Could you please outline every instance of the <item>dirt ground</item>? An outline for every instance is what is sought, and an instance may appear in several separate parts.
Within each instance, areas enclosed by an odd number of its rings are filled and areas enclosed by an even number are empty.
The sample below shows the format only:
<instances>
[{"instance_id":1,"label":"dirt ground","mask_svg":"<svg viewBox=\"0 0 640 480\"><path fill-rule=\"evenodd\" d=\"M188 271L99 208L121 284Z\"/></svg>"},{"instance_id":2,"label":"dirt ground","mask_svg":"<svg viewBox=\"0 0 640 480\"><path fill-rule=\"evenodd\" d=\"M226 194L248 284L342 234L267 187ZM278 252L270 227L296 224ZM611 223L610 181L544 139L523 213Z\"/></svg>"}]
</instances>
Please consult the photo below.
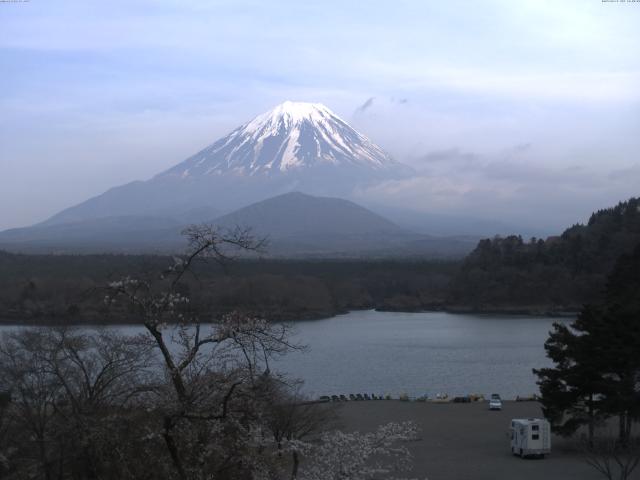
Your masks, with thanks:
<instances>
[{"instance_id":1,"label":"dirt ground","mask_svg":"<svg viewBox=\"0 0 640 480\"><path fill-rule=\"evenodd\" d=\"M420 439L410 446L414 459L414 470L401 476L432 480L535 480L596 480L604 478L591 467L586 464L570 442L556 436L552 437L552 453L544 459L521 459L512 455L510 451L508 429L512 418L541 417L540 406L534 402L503 402L503 411L489 411L486 402L467 404L442 404L393 401L373 401L347 402L338 410L344 429L351 431L373 431L377 425L389 422L414 421L420 428ZM634 478L640 479L640 470Z\"/></svg>"}]
</instances>

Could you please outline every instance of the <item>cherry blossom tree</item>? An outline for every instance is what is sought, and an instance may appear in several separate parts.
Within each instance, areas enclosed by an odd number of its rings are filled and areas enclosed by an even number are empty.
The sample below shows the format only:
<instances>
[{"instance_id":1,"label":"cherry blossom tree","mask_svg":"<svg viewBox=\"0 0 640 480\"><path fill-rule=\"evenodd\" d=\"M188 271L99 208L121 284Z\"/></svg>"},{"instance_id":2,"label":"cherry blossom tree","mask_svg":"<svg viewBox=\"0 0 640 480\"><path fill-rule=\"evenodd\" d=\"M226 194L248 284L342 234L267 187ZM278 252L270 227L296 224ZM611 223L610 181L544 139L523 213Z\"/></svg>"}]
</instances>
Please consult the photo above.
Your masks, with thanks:
<instances>
[{"instance_id":1,"label":"cherry blossom tree","mask_svg":"<svg viewBox=\"0 0 640 480\"><path fill-rule=\"evenodd\" d=\"M304 458L303 465L296 479L300 480L365 480L373 478L395 478L398 473L405 472L411 468L411 455L407 446L408 442L417 440L417 428L411 421L402 423L390 423L379 427L374 432L368 433L334 431L322 433L317 442L293 442L290 448L298 449Z\"/></svg>"},{"instance_id":2,"label":"cherry blossom tree","mask_svg":"<svg viewBox=\"0 0 640 480\"><path fill-rule=\"evenodd\" d=\"M82 478L203 480L208 479L300 480L389 478L410 467L409 443L417 432L412 424L387 424L370 433L346 433L335 429L333 410L326 405L314 403L300 395L299 384L272 371L272 359L302 347L292 342L288 325L235 312L214 317L207 305L201 305L183 282L197 262L210 259L223 265L236 251L261 249L263 243L244 230L221 232L205 225L186 230L189 248L185 255L174 257L172 267L153 275L133 275L108 283L103 300L110 310L134 319L144 326L144 334L130 337L116 332L41 328L5 335L0 344L0 381L8 393L0 396L0 472L17 478L70 479Z\"/></svg>"}]
</instances>

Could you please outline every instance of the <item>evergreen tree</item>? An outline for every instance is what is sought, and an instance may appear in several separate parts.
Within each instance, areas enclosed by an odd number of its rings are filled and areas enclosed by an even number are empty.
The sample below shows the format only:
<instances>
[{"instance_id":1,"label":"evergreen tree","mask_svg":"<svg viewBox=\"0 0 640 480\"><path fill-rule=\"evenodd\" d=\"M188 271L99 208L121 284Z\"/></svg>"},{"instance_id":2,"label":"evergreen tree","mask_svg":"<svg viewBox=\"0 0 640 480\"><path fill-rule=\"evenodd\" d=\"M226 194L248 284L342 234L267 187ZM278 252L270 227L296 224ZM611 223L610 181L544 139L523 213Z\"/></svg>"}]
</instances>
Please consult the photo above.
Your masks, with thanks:
<instances>
[{"instance_id":1,"label":"evergreen tree","mask_svg":"<svg viewBox=\"0 0 640 480\"><path fill-rule=\"evenodd\" d=\"M545 345L548 356L556 366L533 371L538 375L544 413L552 424L554 431L564 435L570 435L583 425L588 425L590 442L593 438L595 426L599 420L613 416L619 417L619 441L625 445L629 440L632 422L640 419L640 244L632 254L620 257L609 279L603 305L586 305L575 321L569 327L556 323Z\"/></svg>"},{"instance_id":2,"label":"evergreen tree","mask_svg":"<svg viewBox=\"0 0 640 480\"><path fill-rule=\"evenodd\" d=\"M608 368L602 373L606 380L608 393L605 400L608 410L619 416L619 437L622 443L626 444L630 437L632 422L640 419L640 244L631 255L621 255L609 280L605 299L604 328L596 332L602 345L601 355Z\"/></svg>"},{"instance_id":3,"label":"evergreen tree","mask_svg":"<svg viewBox=\"0 0 640 480\"><path fill-rule=\"evenodd\" d=\"M547 355L554 363L556 367L534 370L539 379L538 383L542 396L541 401L544 413L551 423L554 431L564 436L571 436L578 428L587 425L589 434L589 442L592 442L597 422L609 416L604 408L601 396L604 384L601 374L601 359L596 353L598 345L586 331L589 327L601 321L601 312L596 307L586 306L571 327L555 322L554 328L545 344Z\"/></svg>"}]
</instances>

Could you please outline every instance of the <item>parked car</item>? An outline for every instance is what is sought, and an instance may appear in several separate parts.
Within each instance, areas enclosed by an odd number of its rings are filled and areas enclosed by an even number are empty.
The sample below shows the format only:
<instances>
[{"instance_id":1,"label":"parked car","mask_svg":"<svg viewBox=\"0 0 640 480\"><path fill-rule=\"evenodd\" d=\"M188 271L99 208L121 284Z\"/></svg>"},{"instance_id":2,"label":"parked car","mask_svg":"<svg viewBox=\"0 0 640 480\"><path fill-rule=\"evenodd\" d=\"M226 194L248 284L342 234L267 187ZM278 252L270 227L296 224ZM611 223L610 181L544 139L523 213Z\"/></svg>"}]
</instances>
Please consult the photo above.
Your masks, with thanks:
<instances>
[{"instance_id":1,"label":"parked car","mask_svg":"<svg viewBox=\"0 0 640 480\"><path fill-rule=\"evenodd\" d=\"M500 395L496 393L492 394L489 400L489 409L492 410L501 410L502 408L502 403Z\"/></svg>"}]
</instances>

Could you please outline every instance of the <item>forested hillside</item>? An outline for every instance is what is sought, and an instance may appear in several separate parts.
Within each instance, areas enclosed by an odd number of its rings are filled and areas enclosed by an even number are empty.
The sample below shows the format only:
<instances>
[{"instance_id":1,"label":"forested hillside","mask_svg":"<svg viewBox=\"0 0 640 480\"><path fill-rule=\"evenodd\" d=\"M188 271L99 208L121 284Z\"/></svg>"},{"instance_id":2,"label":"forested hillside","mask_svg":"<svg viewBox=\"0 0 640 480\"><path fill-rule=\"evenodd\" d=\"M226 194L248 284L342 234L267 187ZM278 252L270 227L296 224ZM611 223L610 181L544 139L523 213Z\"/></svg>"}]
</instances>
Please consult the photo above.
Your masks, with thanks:
<instances>
[{"instance_id":1,"label":"forested hillside","mask_svg":"<svg viewBox=\"0 0 640 480\"><path fill-rule=\"evenodd\" d=\"M452 283L448 301L450 305L476 310L512 310L518 308L525 310L578 310L583 303L601 297L606 278L618 257L632 251L640 242L640 199L632 198L613 207L597 211L590 218L586 225L577 224L569 228L559 237L550 237L545 240L532 238L528 242L518 236L500 237L480 241L477 247L465 260L458 274Z\"/></svg>"},{"instance_id":2,"label":"forested hillside","mask_svg":"<svg viewBox=\"0 0 640 480\"><path fill-rule=\"evenodd\" d=\"M407 311L442 309L454 311L540 312L578 311L584 303L598 300L604 288L606 278L618 258L640 244L640 199L633 198L614 207L595 212L586 225L574 225L558 237L524 240L518 236L482 240L464 262L421 259L339 260L239 260L231 263L226 271L216 264L201 262L194 266L195 276L185 283L194 299L204 303L213 315L239 309L274 320L316 318L360 308ZM110 281L129 275L156 275L173 262L170 257L146 255L17 255L0 252L0 322L104 323L130 320L125 312L119 312L118 320L103 307L100 289Z\"/></svg>"},{"instance_id":3,"label":"forested hillside","mask_svg":"<svg viewBox=\"0 0 640 480\"><path fill-rule=\"evenodd\" d=\"M238 260L222 268L214 262L198 262L194 267L194 275L185 280L185 288L189 288L193 299L206 304L213 315L239 309L273 320L286 319L292 320L330 316L353 309L374 308L409 311L440 307L446 297L448 285L459 266L459 261L406 260L320 260L316 261ZM134 321L125 312L109 313L103 304L104 286L127 275L157 275L173 263L172 257L131 255L27 255L11 254L0 251L0 321L10 322L65 323L102 323Z\"/></svg>"}]
</instances>

